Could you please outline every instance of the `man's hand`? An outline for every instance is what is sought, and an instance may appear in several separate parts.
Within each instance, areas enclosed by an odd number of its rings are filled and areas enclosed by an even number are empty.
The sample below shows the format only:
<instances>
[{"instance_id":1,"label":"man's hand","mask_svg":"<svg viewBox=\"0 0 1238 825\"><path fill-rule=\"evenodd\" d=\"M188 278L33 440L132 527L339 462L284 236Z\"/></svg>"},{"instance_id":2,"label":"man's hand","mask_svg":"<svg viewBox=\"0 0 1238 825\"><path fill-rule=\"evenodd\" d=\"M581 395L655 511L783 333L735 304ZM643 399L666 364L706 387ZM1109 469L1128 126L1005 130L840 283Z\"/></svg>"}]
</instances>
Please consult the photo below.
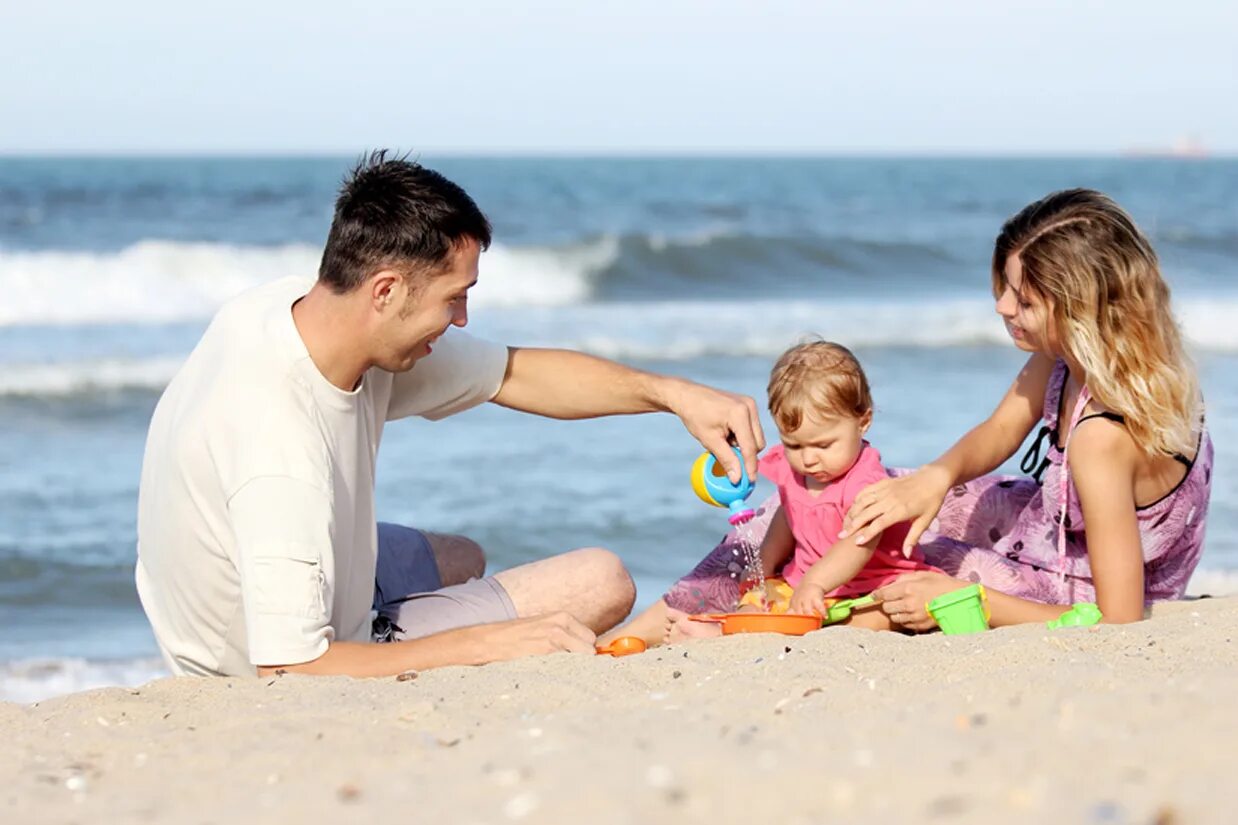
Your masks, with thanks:
<instances>
[{"instance_id":1,"label":"man's hand","mask_svg":"<svg viewBox=\"0 0 1238 825\"><path fill-rule=\"evenodd\" d=\"M392 643L333 642L318 659L297 664L262 666L257 667L258 675L263 676L279 671L317 675L348 675L356 677L391 676L407 671L454 665L479 665L496 661L563 652L593 654L596 637L593 631L565 611L556 613L450 630L423 637Z\"/></svg>"},{"instance_id":2,"label":"man's hand","mask_svg":"<svg viewBox=\"0 0 1238 825\"><path fill-rule=\"evenodd\" d=\"M560 612L470 628L480 635L476 641L484 650L483 656L487 662L564 652L593 654L595 650L596 634L586 626L568 613Z\"/></svg>"},{"instance_id":3,"label":"man's hand","mask_svg":"<svg viewBox=\"0 0 1238 825\"><path fill-rule=\"evenodd\" d=\"M665 393L667 407L681 419L685 427L717 460L724 469L732 483L738 483L743 475L754 481L757 473L757 454L766 446L756 404L752 398L677 379L667 379L669 383ZM731 447L732 441L744 457L743 467L739 466Z\"/></svg>"}]
</instances>

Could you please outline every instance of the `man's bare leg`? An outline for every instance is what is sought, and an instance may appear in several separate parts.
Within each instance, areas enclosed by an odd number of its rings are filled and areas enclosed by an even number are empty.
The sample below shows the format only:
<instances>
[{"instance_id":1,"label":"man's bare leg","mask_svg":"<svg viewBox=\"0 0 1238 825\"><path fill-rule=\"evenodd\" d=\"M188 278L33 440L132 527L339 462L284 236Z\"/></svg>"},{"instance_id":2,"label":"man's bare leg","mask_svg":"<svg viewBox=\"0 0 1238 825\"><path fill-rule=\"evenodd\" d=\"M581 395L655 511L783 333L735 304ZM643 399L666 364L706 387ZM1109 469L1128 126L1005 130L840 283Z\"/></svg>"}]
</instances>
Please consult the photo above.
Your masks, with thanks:
<instances>
[{"instance_id":1,"label":"man's bare leg","mask_svg":"<svg viewBox=\"0 0 1238 825\"><path fill-rule=\"evenodd\" d=\"M495 573L494 578L503 586L521 618L565 611L597 633L601 633L615 626L628 615L635 600L635 586L630 575L617 555L602 548L584 548Z\"/></svg>"},{"instance_id":2,"label":"man's bare leg","mask_svg":"<svg viewBox=\"0 0 1238 825\"><path fill-rule=\"evenodd\" d=\"M480 578L484 576L486 561L484 552L480 545L468 538L460 535L435 533L422 531L432 550L443 587L464 583L472 578Z\"/></svg>"}]
</instances>

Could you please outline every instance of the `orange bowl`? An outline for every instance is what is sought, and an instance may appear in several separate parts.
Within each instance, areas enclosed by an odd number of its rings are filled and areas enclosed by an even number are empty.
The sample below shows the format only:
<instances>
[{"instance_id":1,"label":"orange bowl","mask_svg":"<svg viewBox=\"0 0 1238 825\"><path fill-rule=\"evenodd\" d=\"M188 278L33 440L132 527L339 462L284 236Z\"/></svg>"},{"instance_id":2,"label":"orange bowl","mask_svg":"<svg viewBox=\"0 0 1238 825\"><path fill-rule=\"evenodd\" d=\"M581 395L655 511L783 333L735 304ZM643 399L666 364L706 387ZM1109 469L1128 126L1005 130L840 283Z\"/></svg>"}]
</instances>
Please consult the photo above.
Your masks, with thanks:
<instances>
[{"instance_id":1,"label":"orange bowl","mask_svg":"<svg viewBox=\"0 0 1238 825\"><path fill-rule=\"evenodd\" d=\"M802 635L822 628L821 616L800 614L731 613L729 614L709 614L691 617L696 620L717 622L721 624L724 635L743 633L779 633L787 635Z\"/></svg>"}]
</instances>

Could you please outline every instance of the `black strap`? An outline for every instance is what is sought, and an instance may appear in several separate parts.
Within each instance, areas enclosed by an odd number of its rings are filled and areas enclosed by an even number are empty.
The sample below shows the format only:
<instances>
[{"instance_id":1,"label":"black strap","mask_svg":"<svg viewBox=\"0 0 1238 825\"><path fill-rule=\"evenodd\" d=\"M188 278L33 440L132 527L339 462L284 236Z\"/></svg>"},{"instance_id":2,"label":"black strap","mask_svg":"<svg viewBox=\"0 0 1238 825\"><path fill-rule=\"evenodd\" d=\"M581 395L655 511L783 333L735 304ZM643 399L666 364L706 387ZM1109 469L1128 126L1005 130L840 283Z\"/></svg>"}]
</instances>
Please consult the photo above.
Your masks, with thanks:
<instances>
[{"instance_id":1,"label":"black strap","mask_svg":"<svg viewBox=\"0 0 1238 825\"><path fill-rule=\"evenodd\" d=\"M1116 413L1105 411L1086 415L1081 418L1079 423L1094 418L1103 418L1124 425L1125 421L1124 416ZM1173 453L1172 456L1175 460L1182 464L1189 470L1193 465L1193 461L1180 453Z\"/></svg>"},{"instance_id":2,"label":"black strap","mask_svg":"<svg viewBox=\"0 0 1238 825\"><path fill-rule=\"evenodd\" d=\"M1085 421L1096 418L1103 418L1124 425L1125 421L1124 416L1112 412L1104 411L1082 416L1079 420L1080 424Z\"/></svg>"},{"instance_id":3,"label":"black strap","mask_svg":"<svg viewBox=\"0 0 1238 825\"><path fill-rule=\"evenodd\" d=\"M1025 454L1020 465L1021 470L1031 476L1037 483L1041 485L1043 473L1051 463L1047 450L1042 458L1041 453L1041 447L1046 437L1051 437L1051 444L1056 442L1057 436L1056 429L1047 425L1043 425L1034 441Z\"/></svg>"}]
</instances>

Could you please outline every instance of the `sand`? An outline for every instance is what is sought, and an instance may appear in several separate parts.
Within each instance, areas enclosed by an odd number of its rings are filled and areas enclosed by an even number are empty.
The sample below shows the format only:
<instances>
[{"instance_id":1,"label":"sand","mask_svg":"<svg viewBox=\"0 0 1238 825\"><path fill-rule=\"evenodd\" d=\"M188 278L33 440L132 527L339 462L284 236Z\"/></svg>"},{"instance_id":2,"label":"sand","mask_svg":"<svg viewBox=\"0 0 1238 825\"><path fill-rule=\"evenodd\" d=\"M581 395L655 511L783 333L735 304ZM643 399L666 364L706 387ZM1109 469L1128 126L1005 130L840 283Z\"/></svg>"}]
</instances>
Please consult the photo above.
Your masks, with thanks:
<instances>
[{"instance_id":1,"label":"sand","mask_svg":"<svg viewBox=\"0 0 1238 825\"><path fill-rule=\"evenodd\" d=\"M1230 823L1238 820L1238 781L1227 776L1238 749L1238 598L1170 604L1136 625L1052 631L1031 625L964 637L907 637L834 627L805 637L735 636L677 645L622 659L565 655L471 668L447 668L404 679L359 680L286 676L264 679L161 679L139 688L89 691L28 706L0 703L0 768L7 823L97 823L384 822L745 823L938 822Z\"/></svg>"}]
</instances>

